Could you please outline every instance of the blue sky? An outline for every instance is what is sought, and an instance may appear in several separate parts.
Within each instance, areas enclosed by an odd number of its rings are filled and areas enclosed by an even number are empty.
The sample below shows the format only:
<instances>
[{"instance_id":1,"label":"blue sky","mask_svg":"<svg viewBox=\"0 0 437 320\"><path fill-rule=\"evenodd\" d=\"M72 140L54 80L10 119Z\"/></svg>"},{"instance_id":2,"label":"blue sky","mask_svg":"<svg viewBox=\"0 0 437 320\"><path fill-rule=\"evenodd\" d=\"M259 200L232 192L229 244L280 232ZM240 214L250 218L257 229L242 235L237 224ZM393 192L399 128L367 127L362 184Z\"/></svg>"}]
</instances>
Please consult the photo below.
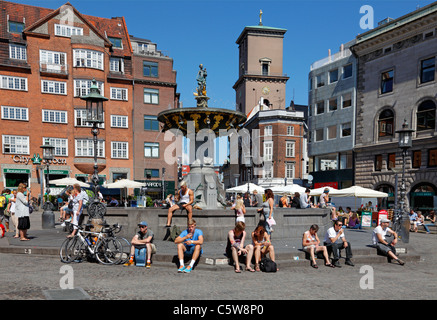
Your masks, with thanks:
<instances>
[{"instance_id":1,"label":"blue sky","mask_svg":"<svg viewBox=\"0 0 437 320\"><path fill-rule=\"evenodd\" d=\"M397 18L433 2L424 0L333 0L273 0L269 1L245 0L180 0L176 1L164 0L70 0L71 4L84 14L109 18L124 15L130 35L148 39L158 44L158 49L174 59L174 68L177 72L178 89L184 107L195 106L194 94L196 86L196 76L200 62L208 70L207 87L210 107L235 109L235 92L232 87L238 76L238 47L235 42L245 26L257 25L259 21L259 10L263 10L263 25L287 29L284 40L284 71L290 78L286 87L286 106L293 98L296 104L308 105L308 74L312 63L328 56L328 48L333 53L337 52L341 44L350 41L359 34L367 31L360 28L360 22L364 14L360 14L360 8L365 5L373 7L374 27L380 21L388 17ZM18 0L13 2L28 4L55 9L65 4L68 0Z\"/></svg>"}]
</instances>

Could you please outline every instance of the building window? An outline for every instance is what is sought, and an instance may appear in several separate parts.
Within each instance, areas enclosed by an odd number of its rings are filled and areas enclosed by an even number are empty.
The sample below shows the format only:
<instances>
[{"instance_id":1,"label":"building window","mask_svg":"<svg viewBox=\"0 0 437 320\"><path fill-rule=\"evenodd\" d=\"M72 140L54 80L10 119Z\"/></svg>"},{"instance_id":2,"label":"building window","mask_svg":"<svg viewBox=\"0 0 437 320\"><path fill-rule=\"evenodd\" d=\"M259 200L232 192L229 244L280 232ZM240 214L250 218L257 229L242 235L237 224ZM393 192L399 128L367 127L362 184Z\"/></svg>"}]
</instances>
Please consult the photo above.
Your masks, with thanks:
<instances>
[{"instance_id":1,"label":"building window","mask_svg":"<svg viewBox=\"0 0 437 320\"><path fill-rule=\"evenodd\" d=\"M103 70L104 66L103 62L104 56L102 52L95 51L91 50L79 49L74 49L73 52L73 59L74 67L80 67L93 68Z\"/></svg>"},{"instance_id":2,"label":"building window","mask_svg":"<svg viewBox=\"0 0 437 320\"><path fill-rule=\"evenodd\" d=\"M290 179L294 179L295 177L295 163L291 163L287 162L285 164L285 178Z\"/></svg>"},{"instance_id":3,"label":"building window","mask_svg":"<svg viewBox=\"0 0 437 320\"><path fill-rule=\"evenodd\" d=\"M267 125L269 126L265 126L264 129L264 136L272 136L272 125Z\"/></svg>"},{"instance_id":4,"label":"building window","mask_svg":"<svg viewBox=\"0 0 437 320\"><path fill-rule=\"evenodd\" d=\"M149 104L159 104L159 90L157 89L144 89L144 103Z\"/></svg>"},{"instance_id":5,"label":"building window","mask_svg":"<svg viewBox=\"0 0 437 320\"><path fill-rule=\"evenodd\" d=\"M42 71L55 72L59 73L60 72L66 72L66 53L61 52L57 52L44 50L40 50L40 70Z\"/></svg>"},{"instance_id":6,"label":"building window","mask_svg":"<svg viewBox=\"0 0 437 320\"><path fill-rule=\"evenodd\" d=\"M112 37L108 37L108 40L112 43L114 48L117 48L122 49L123 47L122 43L122 39L120 38Z\"/></svg>"},{"instance_id":7,"label":"building window","mask_svg":"<svg viewBox=\"0 0 437 320\"><path fill-rule=\"evenodd\" d=\"M66 89L66 82L52 81L45 80L41 80L41 92L43 93L56 94L65 95L67 94Z\"/></svg>"},{"instance_id":8,"label":"building window","mask_svg":"<svg viewBox=\"0 0 437 320\"><path fill-rule=\"evenodd\" d=\"M314 79L310 78L308 80L308 86L310 92L313 88L313 80Z\"/></svg>"},{"instance_id":9,"label":"building window","mask_svg":"<svg viewBox=\"0 0 437 320\"><path fill-rule=\"evenodd\" d=\"M332 98L334 99L330 99L329 102L329 110L330 112L338 110L337 109L337 98Z\"/></svg>"},{"instance_id":10,"label":"building window","mask_svg":"<svg viewBox=\"0 0 437 320\"><path fill-rule=\"evenodd\" d=\"M347 108L351 106L352 104L352 95L353 94L349 93L342 96L342 108Z\"/></svg>"},{"instance_id":11,"label":"building window","mask_svg":"<svg viewBox=\"0 0 437 320\"><path fill-rule=\"evenodd\" d=\"M325 85L324 75L322 74L318 75L316 77L316 86L317 88L321 87Z\"/></svg>"},{"instance_id":12,"label":"building window","mask_svg":"<svg viewBox=\"0 0 437 320\"><path fill-rule=\"evenodd\" d=\"M144 145L144 154L146 158L159 158L159 143L153 143L145 142Z\"/></svg>"},{"instance_id":13,"label":"building window","mask_svg":"<svg viewBox=\"0 0 437 320\"><path fill-rule=\"evenodd\" d=\"M315 142L322 141L324 140L324 129L323 128L315 130Z\"/></svg>"},{"instance_id":14,"label":"building window","mask_svg":"<svg viewBox=\"0 0 437 320\"><path fill-rule=\"evenodd\" d=\"M18 90L23 91L27 91L27 78L8 76L0 75L1 82L0 83L0 88L3 89Z\"/></svg>"},{"instance_id":15,"label":"building window","mask_svg":"<svg viewBox=\"0 0 437 320\"><path fill-rule=\"evenodd\" d=\"M111 127L118 128L128 128L128 116L111 115Z\"/></svg>"},{"instance_id":16,"label":"building window","mask_svg":"<svg viewBox=\"0 0 437 320\"><path fill-rule=\"evenodd\" d=\"M338 154L334 153L330 153L332 154L327 154L320 156L316 156L314 162L315 160L314 166L315 164L315 171L324 171L337 170L338 168Z\"/></svg>"},{"instance_id":17,"label":"building window","mask_svg":"<svg viewBox=\"0 0 437 320\"><path fill-rule=\"evenodd\" d=\"M74 112L74 125L77 127L92 127L92 125L86 121L87 117L86 113L86 109L75 109ZM104 128L104 123L100 123L96 125L99 127L97 128Z\"/></svg>"},{"instance_id":18,"label":"building window","mask_svg":"<svg viewBox=\"0 0 437 320\"><path fill-rule=\"evenodd\" d=\"M114 158L124 159L128 159L128 142L111 142L111 157Z\"/></svg>"},{"instance_id":19,"label":"building window","mask_svg":"<svg viewBox=\"0 0 437 320\"><path fill-rule=\"evenodd\" d=\"M24 60L24 61L27 59L26 48L24 45L10 44L9 47L9 56L11 59Z\"/></svg>"},{"instance_id":20,"label":"building window","mask_svg":"<svg viewBox=\"0 0 437 320\"><path fill-rule=\"evenodd\" d=\"M159 121L158 121L156 116L148 115L144 115L144 130L157 131L159 131Z\"/></svg>"},{"instance_id":21,"label":"building window","mask_svg":"<svg viewBox=\"0 0 437 320\"><path fill-rule=\"evenodd\" d=\"M82 157L94 157L94 144L93 140L89 139L76 139L75 142L75 156ZM104 158L105 156L105 142L102 140L98 140L97 143L97 157Z\"/></svg>"},{"instance_id":22,"label":"building window","mask_svg":"<svg viewBox=\"0 0 437 320\"><path fill-rule=\"evenodd\" d=\"M394 69L383 72L381 75L381 85L380 90L382 95L383 94L388 93L393 91L394 75Z\"/></svg>"},{"instance_id":23,"label":"building window","mask_svg":"<svg viewBox=\"0 0 437 320\"><path fill-rule=\"evenodd\" d=\"M273 141L264 141L263 144L263 160L266 161L272 161L273 159Z\"/></svg>"},{"instance_id":24,"label":"building window","mask_svg":"<svg viewBox=\"0 0 437 320\"><path fill-rule=\"evenodd\" d=\"M387 169L389 169L389 170L396 167L396 154L394 153L390 153L389 155L388 153L388 158Z\"/></svg>"},{"instance_id":25,"label":"building window","mask_svg":"<svg viewBox=\"0 0 437 320\"><path fill-rule=\"evenodd\" d=\"M382 155L376 155L375 158L375 171L381 171L382 169Z\"/></svg>"},{"instance_id":26,"label":"building window","mask_svg":"<svg viewBox=\"0 0 437 320\"><path fill-rule=\"evenodd\" d=\"M420 78L421 83L425 83L429 82L434 81L435 77L435 57L431 57L433 58L426 59L421 61L421 65Z\"/></svg>"},{"instance_id":27,"label":"building window","mask_svg":"<svg viewBox=\"0 0 437 320\"><path fill-rule=\"evenodd\" d=\"M413 153L412 166L412 168L419 168L421 167L422 157L422 151L420 150L415 150L411 153Z\"/></svg>"},{"instance_id":28,"label":"building window","mask_svg":"<svg viewBox=\"0 0 437 320\"><path fill-rule=\"evenodd\" d=\"M22 33L22 30L23 32L25 26L24 23L9 21L8 22L8 31L12 33Z\"/></svg>"},{"instance_id":29,"label":"building window","mask_svg":"<svg viewBox=\"0 0 437 320\"><path fill-rule=\"evenodd\" d=\"M286 157L295 157L295 142L293 141L286 141Z\"/></svg>"},{"instance_id":30,"label":"building window","mask_svg":"<svg viewBox=\"0 0 437 320\"><path fill-rule=\"evenodd\" d=\"M3 135L2 137L3 149L3 153L8 154L29 154L29 137L27 136L21 136Z\"/></svg>"},{"instance_id":31,"label":"building window","mask_svg":"<svg viewBox=\"0 0 437 320\"><path fill-rule=\"evenodd\" d=\"M320 101L316 103L316 112L317 116L319 114L323 114L324 112L324 101Z\"/></svg>"},{"instance_id":32,"label":"building window","mask_svg":"<svg viewBox=\"0 0 437 320\"><path fill-rule=\"evenodd\" d=\"M428 167L437 167L437 149L431 149L429 150L428 151Z\"/></svg>"},{"instance_id":33,"label":"building window","mask_svg":"<svg viewBox=\"0 0 437 320\"><path fill-rule=\"evenodd\" d=\"M378 136L381 137L389 136L393 136L394 116L393 112L391 110L387 109L380 114L378 122Z\"/></svg>"},{"instance_id":34,"label":"building window","mask_svg":"<svg viewBox=\"0 0 437 320\"><path fill-rule=\"evenodd\" d=\"M14 120L27 121L29 120L28 113L28 108L22 107L2 106L1 107L1 118L5 120Z\"/></svg>"},{"instance_id":35,"label":"building window","mask_svg":"<svg viewBox=\"0 0 437 320\"><path fill-rule=\"evenodd\" d=\"M268 62L264 62L261 64L262 68L262 75L269 75L269 64Z\"/></svg>"},{"instance_id":36,"label":"building window","mask_svg":"<svg viewBox=\"0 0 437 320\"><path fill-rule=\"evenodd\" d=\"M55 35L58 36L66 37L70 37L73 35L83 35L83 28L78 27L74 27L66 25L55 24L54 26L55 30Z\"/></svg>"},{"instance_id":37,"label":"building window","mask_svg":"<svg viewBox=\"0 0 437 320\"><path fill-rule=\"evenodd\" d=\"M44 110L43 108L42 113L42 122L58 123L67 124L67 111L51 110Z\"/></svg>"},{"instance_id":38,"label":"building window","mask_svg":"<svg viewBox=\"0 0 437 320\"><path fill-rule=\"evenodd\" d=\"M158 178L160 177L159 173L159 169L145 169L144 173L144 177L148 179L154 178Z\"/></svg>"},{"instance_id":39,"label":"building window","mask_svg":"<svg viewBox=\"0 0 437 320\"><path fill-rule=\"evenodd\" d=\"M110 72L115 72L124 73L124 60L121 58L115 58L111 57L110 60Z\"/></svg>"},{"instance_id":40,"label":"building window","mask_svg":"<svg viewBox=\"0 0 437 320\"><path fill-rule=\"evenodd\" d=\"M111 98L113 100L119 100L128 101L128 89L124 88L110 88Z\"/></svg>"},{"instance_id":41,"label":"building window","mask_svg":"<svg viewBox=\"0 0 437 320\"><path fill-rule=\"evenodd\" d=\"M156 62L147 61L143 61L143 75L146 77L158 77L158 63Z\"/></svg>"},{"instance_id":42,"label":"building window","mask_svg":"<svg viewBox=\"0 0 437 320\"><path fill-rule=\"evenodd\" d=\"M416 130L419 131L427 130L431 129L434 130L435 128L436 116L436 106L434 102L430 100L426 100L419 105L417 112L417 126Z\"/></svg>"},{"instance_id":43,"label":"building window","mask_svg":"<svg viewBox=\"0 0 437 320\"><path fill-rule=\"evenodd\" d=\"M92 80L74 80L74 83L75 97L80 97L88 95L90 91L90 88L92 84ZM97 85L100 91L100 94L104 95L104 86L103 82L99 81L97 81Z\"/></svg>"},{"instance_id":44,"label":"building window","mask_svg":"<svg viewBox=\"0 0 437 320\"><path fill-rule=\"evenodd\" d=\"M68 139L56 138L43 138L43 144L49 142L49 144L55 147L54 151L54 155L57 156L68 156Z\"/></svg>"},{"instance_id":45,"label":"building window","mask_svg":"<svg viewBox=\"0 0 437 320\"><path fill-rule=\"evenodd\" d=\"M338 69L333 70L329 71L329 84L334 83L338 81Z\"/></svg>"},{"instance_id":46,"label":"building window","mask_svg":"<svg viewBox=\"0 0 437 320\"><path fill-rule=\"evenodd\" d=\"M341 125L341 137L347 137L351 136L351 123L349 122L350 123L345 123Z\"/></svg>"},{"instance_id":47,"label":"building window","mask_svg":"<svg viewBox=\"0 0 437 320\"><path fill-rule=\"evenodd\" d=\"M327 131L327 139L329 140L336 139L337 137L337 125L332 125L334 126L328 126Z\"/></svg>"},{"instance_id":48,"label":"building window","mask_svg":"<svg viewBox=\"0 0 437 320\"><path fill-rule=\"evenodd\" d=\"M340 156L340 168L338 169L352 169L353 167L353 161L352 152L348 152L346 153L341 153Z\"/></svg>"},{"instance_id":49,"label":"building window","mask_svg":"<svg viewBox=\"0 0 437 320\"><path fill-rule=\"evenodd\" d=\"M353 68L352 64L348 64L343 67L343 79L346 79L352 77L352 72Z\"/></svg>"},{"instance_id":50,"label":"building window","mask_svg":"<svg viewBox=\"0 0 437 320\"><path fill-rule=\"evenodd\" d=\"M294 136L294 127L292 126L287 126L287 136Z\"/></svg>"}]
</instances>

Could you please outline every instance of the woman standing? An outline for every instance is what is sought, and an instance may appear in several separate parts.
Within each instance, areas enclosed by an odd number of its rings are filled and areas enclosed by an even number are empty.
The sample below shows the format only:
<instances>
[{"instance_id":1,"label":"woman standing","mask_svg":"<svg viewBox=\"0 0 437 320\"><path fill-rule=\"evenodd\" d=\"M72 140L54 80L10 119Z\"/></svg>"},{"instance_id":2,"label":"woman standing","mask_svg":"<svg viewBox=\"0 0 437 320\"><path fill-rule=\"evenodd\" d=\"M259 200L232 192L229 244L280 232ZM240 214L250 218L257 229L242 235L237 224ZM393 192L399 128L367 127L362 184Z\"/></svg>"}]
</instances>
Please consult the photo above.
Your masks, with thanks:
<instances>
[{"instance_id":1,"label":"woman standing","mask_svg":"<svg viewBox=\"0 0 437 320\"><path fill-rule=\"evenodd\" d=\"M15 190L13 190L11 194L11 198L9 200L8 209L11 215L11 219L13 224L15 227L15 233L14 238L19 238L18 219L15 213L16 211L16 197L17 191Z\"/></svg>"},{"instance_id":2,"label":"woman standing","mask_svg":"<svg viewBox=\"0 0 437 320\"><path fill-rule=\"evenodd\" d=\"M271 223L274 222L273 215L274 197L273 193L271 189L266 189L265 192L266 200L262 205L262 209L259 210L259 212L262 212L264 216L265 220L265 227L266 231L270 237L272 230L274 229L271 228Z\"/></svg>"},{"instance_id":3,"label":"woman standing","mask_svg":"<svg viewBox=\"0 0 437 320\"><path fill-rule=\"evenodd\" d=\"M29 208L29 204L30 192L26 192L27 188L24 183L20 183L17 189L16 201L15 210L15 214L18 219L18 225L20 240L23 241L28 241L27 235L27 231L30 227Z\"/></svg>"},{"instance_id":4,"label":"woman standing","mask_svg":"<svg viewBox=\"0 0 437 320\"><path fill-rule=\"evenodd\" d=\"M72 233L68 236L69 238L74 237L77 231L79 223L80 216L82 212L83 206L83 197L81 193L81 188L79 184L74 184L73 187L73 193L72 191L73 199L73 217L72 219L73 229Z\"/></svg>"}]
</instances>

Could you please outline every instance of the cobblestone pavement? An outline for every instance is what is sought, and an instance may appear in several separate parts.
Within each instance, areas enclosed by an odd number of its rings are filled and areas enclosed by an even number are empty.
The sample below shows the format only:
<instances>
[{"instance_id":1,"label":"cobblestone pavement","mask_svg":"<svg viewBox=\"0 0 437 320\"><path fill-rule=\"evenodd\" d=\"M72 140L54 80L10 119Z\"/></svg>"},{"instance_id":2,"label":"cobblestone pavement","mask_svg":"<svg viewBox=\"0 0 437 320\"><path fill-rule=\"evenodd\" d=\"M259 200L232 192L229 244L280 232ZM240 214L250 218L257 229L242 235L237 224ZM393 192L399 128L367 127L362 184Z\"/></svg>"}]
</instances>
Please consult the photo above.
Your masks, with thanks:
<instances>
[{"instance_id":1,"label":"cobblestone pavement","mask_svg":"<svg viewBox=\"0 0 437 320\"><path fill-rule=\"evenodd\" d=\"M60 267L71 266L73 273L74 287L81 288L93 299L101 300L130 299L150 299L183 300L189 296L189 300L250 300L341 299L364 299L368 300L391 299L437 299L437 239L435 235L411 234L409 243L417 243L416 249L421 255L421 261L409 263L402 267L396 264L378 264L370 265L373 269L373 289L362 289L359 283L367 285L371 282L369 270L359 264L354 267L345 266L333 269L321 266L316 270L308 266L286 267L273 274L243 272L237 275L229 265L229 271L216 271L198 267L189 274L177 274L176 266L166 263L155 263L150 270L136 267L106 266L88 262L67 265L60 262L58 257L17 254L0 254L0 299L45 299L44 290L59 289L64 275Z\"/></svg>"}]
</instances>

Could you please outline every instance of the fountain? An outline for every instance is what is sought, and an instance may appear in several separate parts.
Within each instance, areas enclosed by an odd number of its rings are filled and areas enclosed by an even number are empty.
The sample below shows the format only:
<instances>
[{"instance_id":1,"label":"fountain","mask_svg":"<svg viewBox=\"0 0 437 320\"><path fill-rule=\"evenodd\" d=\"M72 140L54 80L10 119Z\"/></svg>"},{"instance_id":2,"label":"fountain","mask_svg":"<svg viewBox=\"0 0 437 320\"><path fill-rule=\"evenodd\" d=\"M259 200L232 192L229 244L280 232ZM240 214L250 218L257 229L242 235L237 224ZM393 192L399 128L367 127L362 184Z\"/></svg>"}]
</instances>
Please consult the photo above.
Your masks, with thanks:
<instances>
[{"instance_id":1,"label":"fountain","mask_svg":"<svg viewBox=\"0 0 437 320\"><path fill-rule=\"evenodd\" d=\"M227 131L233 129L239 130L241 125L247 120L246 115L240 112L227 109L217 108L208 108L208 102L209 98L206 91L206 82L207 72L201 63L196 80L198 84L197 91L194 95L198 106L189 108L179 108L163 111L158 114L158 120L165 125L162 130L164 132L171 129L177 129L194 144L193 152L190 152L190 172L184 179L187 183L188 187L193 190L195 199L196 206L202 209L215 209L225 207L225 193L223 185L219 180L217 175L214 170L214 156L213 139L219 136L221 130Z\"/></svg>"}]
</instances>

